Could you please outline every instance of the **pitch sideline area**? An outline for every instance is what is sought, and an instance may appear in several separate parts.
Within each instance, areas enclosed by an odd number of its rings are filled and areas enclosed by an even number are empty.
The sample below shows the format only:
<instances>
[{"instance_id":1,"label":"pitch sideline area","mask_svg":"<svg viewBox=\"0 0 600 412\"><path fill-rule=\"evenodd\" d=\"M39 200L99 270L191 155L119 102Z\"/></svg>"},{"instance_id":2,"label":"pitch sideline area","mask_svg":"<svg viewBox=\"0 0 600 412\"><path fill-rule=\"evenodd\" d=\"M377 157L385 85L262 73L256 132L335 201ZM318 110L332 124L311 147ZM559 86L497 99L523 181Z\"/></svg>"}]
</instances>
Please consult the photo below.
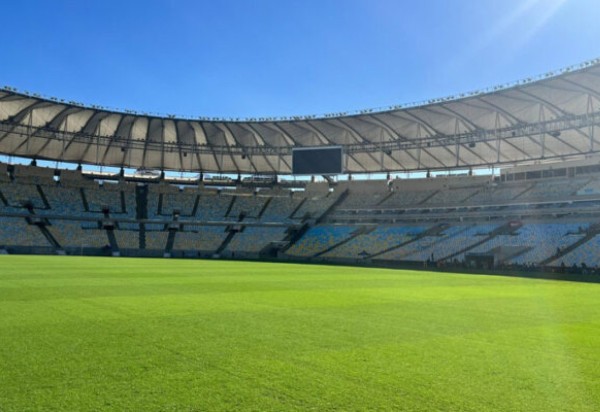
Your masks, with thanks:
<instances>
[{"instance_id":1,"label":"pitch sideline area","mask_svg":"<svg viewBox=\"0 0 600 412\"><path fill-rule=\"evenodd\" d=\"M29 256L0 256L0 411L47 410L409 410L536 411L559 410L594 411L600 409L600 285L561 281L345 267L217 261Z\"/></svg>"}]
</instances>

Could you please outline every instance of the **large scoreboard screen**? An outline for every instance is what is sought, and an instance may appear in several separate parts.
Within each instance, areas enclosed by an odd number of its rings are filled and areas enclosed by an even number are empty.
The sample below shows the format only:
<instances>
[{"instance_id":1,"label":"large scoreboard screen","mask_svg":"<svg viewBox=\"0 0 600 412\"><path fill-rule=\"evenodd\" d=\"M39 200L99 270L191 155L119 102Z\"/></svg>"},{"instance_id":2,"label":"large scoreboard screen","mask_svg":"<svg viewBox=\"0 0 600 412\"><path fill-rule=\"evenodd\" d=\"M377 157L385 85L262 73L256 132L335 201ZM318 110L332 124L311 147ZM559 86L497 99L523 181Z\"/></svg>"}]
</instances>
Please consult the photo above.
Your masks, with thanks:
<instances>
[{"instance_id":1,"label":"large scoreboard screen","mask_svg":"<svg viewBox=\"0 0 600 412\"><path fill-rule=\"evenodd\" d=\"M324 147L294 148L292 151L292 174L297 175L324 175L339 174L343 173L342 160L342 148L338 146L333 147Z\"/></svg>"}]
</instances>

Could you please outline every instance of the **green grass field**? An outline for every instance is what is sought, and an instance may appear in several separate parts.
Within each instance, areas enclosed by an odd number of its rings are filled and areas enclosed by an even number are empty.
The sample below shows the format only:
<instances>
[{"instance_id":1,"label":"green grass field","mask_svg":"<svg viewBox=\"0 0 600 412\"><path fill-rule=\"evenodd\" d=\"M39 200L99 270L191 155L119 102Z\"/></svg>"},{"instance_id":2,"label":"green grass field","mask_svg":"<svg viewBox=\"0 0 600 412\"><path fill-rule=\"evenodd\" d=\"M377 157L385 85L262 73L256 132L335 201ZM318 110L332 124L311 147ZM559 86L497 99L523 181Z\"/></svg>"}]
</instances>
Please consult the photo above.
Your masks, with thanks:
<instances>
[{"instance_id":1,"label":"green grass field","mask_svg":"<svg viewBox=\"0 0 600 412\"><path fill-rule=\"evenodd\" d=\"M145 411L303 410L518 411L598 411L600 407L600 285L528 279L358 268L191 260L6 256L0 258L0 411L55 410L80 411L88 410Z\"/></svg>"}]
</instances>

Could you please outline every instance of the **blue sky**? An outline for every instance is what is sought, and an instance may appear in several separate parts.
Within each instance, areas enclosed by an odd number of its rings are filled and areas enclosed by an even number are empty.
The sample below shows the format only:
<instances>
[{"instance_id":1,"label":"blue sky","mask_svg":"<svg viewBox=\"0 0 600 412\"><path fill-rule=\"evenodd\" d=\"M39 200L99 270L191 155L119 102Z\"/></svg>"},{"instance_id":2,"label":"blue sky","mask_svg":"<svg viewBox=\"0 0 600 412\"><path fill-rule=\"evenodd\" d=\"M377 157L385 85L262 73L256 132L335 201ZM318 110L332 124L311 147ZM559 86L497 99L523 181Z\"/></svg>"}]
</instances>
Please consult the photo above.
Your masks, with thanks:
<instances>
[{"instance_id":1,"label":"blue sky","mask_svg":"<svg viewBox=\"0 0 600 412\"><path fill-rule=\"evenodd\" d=\"M596 0L435 0L425 1L353 0L141 1L104 1L95 2L81 1L56 1L4 2L0 30L3 45L0 60L0 84L80 102L142 111L189 116L257 117L262 116L317 114L392 105L440 97L522 79L600 56L600 3Z\"/></svg>"}]
</instances>

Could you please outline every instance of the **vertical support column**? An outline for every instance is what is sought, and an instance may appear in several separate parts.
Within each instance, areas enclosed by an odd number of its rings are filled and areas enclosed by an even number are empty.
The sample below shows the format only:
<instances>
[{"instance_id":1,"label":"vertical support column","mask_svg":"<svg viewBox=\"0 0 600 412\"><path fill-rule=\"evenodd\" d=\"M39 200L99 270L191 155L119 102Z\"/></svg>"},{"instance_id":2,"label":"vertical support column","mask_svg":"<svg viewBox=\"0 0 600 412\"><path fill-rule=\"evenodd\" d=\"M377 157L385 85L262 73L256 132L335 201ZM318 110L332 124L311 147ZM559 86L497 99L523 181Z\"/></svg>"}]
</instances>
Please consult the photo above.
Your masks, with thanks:
<instances>
[{"instance_id":1,"label":"vertical support column","mask_svg":"<svg viewBox=\"0 0 600 412\"><path fill-rule=\"evenodd\" d=\"M544 159L545 155L545 145L546 135L547 133L546 126L544 126L544 130L542 131L541 138L541 158ZM541 102L539 108L538 123L543 123L545 119L545 114L543 104L542 106Z\"/></svg>"},{"instance_id":2,"label":"vertical support column","mask_svg":"<svg viewBox=\"0 0 600 412\"><path fill-rule=\"evenodd\" d=\"M594 138L595 124L593 123L590 124L589 117L590 119L590 114L593 113L593 101L591 95L588 95L588 100L586 110L586 119L589 125L588 136L589 134L590 142L590 152L594 152Z\"/></svg>"},{"instance_id":3,"label":"vertical support column","mask_svg":"<svg viewBox=\"0 0 600 412\"><path fill-rule=\"evenodd\" d=\"M165 164L165 123L164 119L161 119L161 165L160 170L164 172ZM181 164L183 170L183 163L182 165Z\"/></svg>"},{"instance_id":4,"label":"vertical support column","mask_svg":"<svg viewBox=\"0 0 600 412\"><path fill-rule=\"evenodd\" d=\"M201 155L199 150L198 149L196 139L194 134L194 142L192 145L193 155L196 156L197 165L198 169L202 175L202 173L203 169L201 161ZM192 154L190 154L190 158L192 158Z\"/></svg>"},{"instance_id":5,"label":"vertical support column","mask_svg":"<svg viewBox=\"0 0 600 412\"><path fill-rule=\"evenodd\" d=\"M342 151L342 154L344 158L344 171L348 171L348 164L349 154L344 151Z\"/></svg>"},{"instance_id":6,"label":"vertical support column","mask_svg":"<svg viewBox=\"0 0 600 412\"><path fill-rule=\"evenodd\" d=\"M380 137L379 141L380 145L380 169L383 170L384 170L384 159L383 140L383 133L380 133Z\"/></svg>"},{"instance_id":7,"label":"vertical support column","mask_svg":"<svg viewBox=\"0 0 600 412\"><path fill-rule=\"evenodd\" d=\"M281 152L279 153L278 154L277 159L277 163L278 171L282 170L281 169L281 159L283 155Z\"/></svg>"},{"instance_id":8,"label":"vertical support column","mask_svg":"<svg viewBox=\"0 0 600 412\"><path fill-rule=\"evenodd\" d=\"M417 148L417 170L420 170L421 168L421 142L420 144L422 136L421 135L421 125L422 124L418 123L417 128L417 141L419 145Z\"/></svg>"},{"instance_id":9,"label":"vertical support column","mask_svg":"<svg viewBox=\"0 0 600 412\"><path fill-rule=\"evenodd\" d=\"M460 126L458 118L455 118L455 132L454 130L455 138L456 164L457 168L459 166L460 158L460 142L459 144L458 136L460 132Z\"/></svg>"},{"instance_id":10,"label":"vertical support column","mask_svg":"<svg viewBox=\"0 0 600 412\"><path fill-rule=\"evenodd\" d=\"M99 153L99 141L100 137L102 134L101 130L102 122L100 121L99 123L98 136L96 136L96 165L98 165L99 161L99 157L98 159Z\"/></svg>"},{"instance_id":11,"label":"vertical support column","mask_svg":"<svg viewBox=\"0 0 600 412\"><path fill-rule=\"evenodd\" d=\"M500 163L500 150L501 140L499 135L498 130L500 127L500 117L499 112L496 112L495 123L494 133L496 137L496 163Z\"/></svg>"},{"instance_id":12,"label":"vertical support column","mask_svg":"<svg viewBox=\"0 0 600 412\"><path fill-rule=\"evenodd\" d=\"M61 137L62 145L60 160L61 164L64 160L65 148L65 136L67 135L68 127L68 116L69 118L68 114L65 118L63 129L63 133Z\"/></svg>"},{"instance_id":13,"label":"vertical support column","mask_svg":"<svg viewBox=\"0 0 600 412\"><path fill-rule=\"evenodd\" d=\"M28 128L26 140L26 152L29 153L29 142L32 135L32 110L29 111Z\"/></svg>"}]
</instances>

